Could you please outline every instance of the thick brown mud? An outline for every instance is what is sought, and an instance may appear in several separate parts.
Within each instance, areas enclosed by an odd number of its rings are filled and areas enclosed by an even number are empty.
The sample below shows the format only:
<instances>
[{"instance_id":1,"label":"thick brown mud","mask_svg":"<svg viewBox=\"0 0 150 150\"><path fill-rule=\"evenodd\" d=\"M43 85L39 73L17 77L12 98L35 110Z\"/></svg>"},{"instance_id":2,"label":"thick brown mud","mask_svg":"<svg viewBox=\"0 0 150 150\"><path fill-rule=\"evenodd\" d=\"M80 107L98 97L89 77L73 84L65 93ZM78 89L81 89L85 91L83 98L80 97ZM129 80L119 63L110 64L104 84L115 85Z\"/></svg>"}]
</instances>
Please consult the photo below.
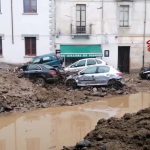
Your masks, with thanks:
<instances>
[{"instance_id":1,"label":"thick brown mud","mask_svg":"<svg viewBox=\"0 0 150 150\"><path fill-rule=\"evenodd\" d=\"M136 93L136 89L126 86L122 88L124 89L118 90L106 88L87 88L76 89L74 90L70 88L68 88L63 84L59 84L58 82L53 84L47 84L46 87L40 87L26 79L22 78L18 78L16 73L15 72L4 69L0 69L0 113L11 112L19 112L17 111L25 112L33 110L40 108L54 107L59 106L71 106L79 104L82 104L98 100L103 99L103 97L110 97L120 95L125 95L133 93Z\"/></svg>"},{"instance_id":2,"label":"thick brown mud","mask_svg":"<svg viewBox=\"0 0 150 150\"><path fill-rule=\"evenodd\" d=\"M148 109L140 110L138 113L134 114L126 114L120 119L115 118L111 118L107 120L103 119L99 120L94 130L89 133L85 136L84 140L77 143L75 147L70 148L64 147L63 150L85 150L83 149L90 150L150 150L150 108L146 108Z\"/></svg>"},{"instance_id":3,"label":"thick brown mud","mask_svg":"<svg viewBox=\"0 0 150 150\"><path fill-rule=\"evenodd\" d=\"M4 114L0 118L0 150L59 150L63 148L63 146L71 146L82 140L87 134L89 132L94 129L96 124L97 124L98 120L103 118L107 119L114 116L121 117L126 113L133 113L145 108L150 107L150 103L149 96L150 98L150 93L139 93L131 95L126 96L116 97L100 100L102 101L97 101L75 106L67 106L43 109L36 111L30 112L23 114L19 113L15 114ZM122 131L123 127L124 127L119 119L109 119L113 129L108 129L108 131L114 135L117 131L120 127ZM103 119L102 123L105 127L96 128L95 132L100 130L100 128L107 129L107 122L110 122ZM92 142L92 134L89 134L86 139ZM127 127L134 126L129 122L130 123ZM136 118L140 118L142 117L137 115ZM115 120L119 121L115 124ZM131 115L127 115L128 117L133 116ZM144 117L142 122L144 124ZM96 146L92 149L97 148ZM129 121L130 119L125 120ZM101 135L105 138L105 136Z\"/></svg>"}]
</instances>

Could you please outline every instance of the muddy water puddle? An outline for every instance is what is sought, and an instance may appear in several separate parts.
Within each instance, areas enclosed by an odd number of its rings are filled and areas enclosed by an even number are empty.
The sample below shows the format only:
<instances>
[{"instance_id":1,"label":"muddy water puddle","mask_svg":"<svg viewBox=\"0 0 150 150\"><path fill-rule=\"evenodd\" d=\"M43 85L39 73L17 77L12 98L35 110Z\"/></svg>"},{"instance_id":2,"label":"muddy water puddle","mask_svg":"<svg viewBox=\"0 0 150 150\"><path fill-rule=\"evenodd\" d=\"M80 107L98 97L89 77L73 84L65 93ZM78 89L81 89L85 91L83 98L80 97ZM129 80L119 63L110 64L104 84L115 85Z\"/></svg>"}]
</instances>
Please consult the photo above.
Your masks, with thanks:
<instances>
[{"instance_id":1,"label":"muddy water puddle","mask_svg":"<svg viewBox=\"0 0 150 150\"><path fill-rule=\"evenodd\" d=\"M93 102L82 105L67 107L61 107L45 109L40 110L23 114L12 115L2 116L0 118L0 150L59 150L64 146L70 146L81 140L86 134L94 128L98 120L102 118L108 118L114 116L121 117L125 113L129 112L130 113L137 112L138 110L150 107L150 93L139 93L132 95L119 97L115 97L107 99L102 100L97 102Z\"/></svg>"}]
</instances>

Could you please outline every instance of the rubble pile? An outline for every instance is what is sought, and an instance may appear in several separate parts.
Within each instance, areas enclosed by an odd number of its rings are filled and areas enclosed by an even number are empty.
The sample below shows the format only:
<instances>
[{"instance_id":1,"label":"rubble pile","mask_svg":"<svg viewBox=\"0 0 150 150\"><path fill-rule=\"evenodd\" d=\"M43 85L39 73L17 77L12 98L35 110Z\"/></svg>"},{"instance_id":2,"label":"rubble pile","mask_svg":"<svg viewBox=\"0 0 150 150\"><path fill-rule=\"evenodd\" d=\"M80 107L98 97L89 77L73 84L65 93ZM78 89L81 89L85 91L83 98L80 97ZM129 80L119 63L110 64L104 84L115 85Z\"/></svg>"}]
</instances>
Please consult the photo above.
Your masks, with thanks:
<instances>
[{"instance_id":1,"label":"rubble pile","mask_svg":"<svg viewBox=\"0 0 150 150\"><path fill-rule=\"evenodd\" d=\"M141 150L149 150L150 148L150 108L147 109L143 110L142 110L135 114L126 114L120 119L115 118L111 118L107 120L103 119L99 120L94 130L87 134L87 135L82 142L77 143L75 147L69 147L71 148L64 147L63 150L136 150L134 149Z\"/></svg>"},{"instance_id":2,"label":"rubble pile","mask_svg":"<svg viewBox=\"0 0 150 150\"><path fill-rule=\"evenodd\" d=\"M0 113L5 112L9 112L20 111L25 112L31 110L33 110L39 108L44 108L58 106L70 106L74 105L83 104L87 102L99 100L110 97L120 95L125 95L133 93L136 93L140 88L141 86L141 92L143 88L146 91L149 87L150 89L149 83L144 83L148 81L145 81L139 80L135 82L128 76L126 77L127 85L117 90L113 88L101 87L90 87L80 88L74 89L66 87L65 85L61 83L47 84L46 87L40 87L35 84L24 78L18 78L16 73L15 71L16 67L4 64L1 64L0 67ZM134 77L133 78L135 81ZM139 84L136 83L138 82Z\"/></svg>"}]
</instances>

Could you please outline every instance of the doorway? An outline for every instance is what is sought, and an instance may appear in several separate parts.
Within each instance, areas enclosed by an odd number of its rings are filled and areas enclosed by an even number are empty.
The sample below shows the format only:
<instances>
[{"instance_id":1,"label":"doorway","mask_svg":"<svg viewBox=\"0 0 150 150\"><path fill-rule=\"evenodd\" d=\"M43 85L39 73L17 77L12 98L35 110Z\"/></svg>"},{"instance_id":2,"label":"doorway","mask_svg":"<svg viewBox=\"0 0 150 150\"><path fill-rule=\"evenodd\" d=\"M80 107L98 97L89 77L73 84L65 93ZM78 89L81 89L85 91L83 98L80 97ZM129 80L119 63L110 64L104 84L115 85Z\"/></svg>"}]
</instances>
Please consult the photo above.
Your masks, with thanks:
<instances>
[{"instance_id":1,"label":"doorway","mask_svg":"<svg viewBox=\"0 0 150 150\"><path fill-rule=\"evenodd\" d=\"M118 68L121 72L128 73L129 73L130 67L130 46L119 46L118 49Z\"/></svg>"}]
</instances>

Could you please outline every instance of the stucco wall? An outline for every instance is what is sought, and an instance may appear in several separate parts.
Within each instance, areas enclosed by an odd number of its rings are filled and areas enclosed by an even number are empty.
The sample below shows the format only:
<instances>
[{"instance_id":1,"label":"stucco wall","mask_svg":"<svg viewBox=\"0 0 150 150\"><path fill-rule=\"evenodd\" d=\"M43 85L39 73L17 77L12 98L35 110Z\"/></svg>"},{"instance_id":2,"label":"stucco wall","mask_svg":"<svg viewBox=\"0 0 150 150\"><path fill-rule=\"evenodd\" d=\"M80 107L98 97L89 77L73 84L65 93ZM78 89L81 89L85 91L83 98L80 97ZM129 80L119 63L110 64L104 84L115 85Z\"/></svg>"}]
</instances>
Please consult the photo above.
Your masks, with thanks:
<instances>
[{"instance_id":1,"label":"stucco wall","mask_svg":"<svg viewBox=\"0 0 150 150\"><path fill-rule=\"evenodd\" d=\"M110 57L103 57L103 59L116 68L118 67L118 46L130 46L130 69L138 69L142 66L143 44L144 19L144 0L139 1L133 0L133 2L119 2L116 0L104 0L103 7L103 19L102 16L102 0L97 1L93 0L94 1L86 0L87 1L79 0L56 0L56 32L60 36L57 36L56 41L56 46L58 50L60 44L101 44L104 52L104 50L110 50ZM87 24L93 24L92 29L92 34L89 39L72 39L70 33L70 25L71 23L75 25L76 17L76 4L86 4L87 12ZM119 27L119 5L129 5L130 9L129 14L129 21L130 26L125 28ZM150 32L149 28L150 24L150 1L147 1L147 14L146 37L145 44L150 37ZM146 48L146 43L144 48L145 58L145 66L150 62L150 52L148 52Z\"/></svg>"},{"instance_id":2,"label":"stucco wall","mask_svg":"<svg viewBox=\"0 0 150 150\"><path fill-rule=\"evenodd\" d=\"M37 37L37 55L45 54L50 52L50 38L49 13L50 15L49 8L49 4L50 4L49 0L44 0L46 2L43 2L43 0L39 0L37 2L37 14L28 14L28 15L23 13L23 0L13 0L13 5L14 33L14 45L12 42L11 18L11 1L9 0L1 0L2 15L1 13L0 16L0 21L1 19L0 28L0 34L1 34L5 35L2 41L3 47L3 55L0 59L0 61L2 61L12 63L22 63L27 61L30 59L25 57L25 46L24 41L25 43L23 36L26 35L36 35Z\"/></svg>"}]
</instances>

